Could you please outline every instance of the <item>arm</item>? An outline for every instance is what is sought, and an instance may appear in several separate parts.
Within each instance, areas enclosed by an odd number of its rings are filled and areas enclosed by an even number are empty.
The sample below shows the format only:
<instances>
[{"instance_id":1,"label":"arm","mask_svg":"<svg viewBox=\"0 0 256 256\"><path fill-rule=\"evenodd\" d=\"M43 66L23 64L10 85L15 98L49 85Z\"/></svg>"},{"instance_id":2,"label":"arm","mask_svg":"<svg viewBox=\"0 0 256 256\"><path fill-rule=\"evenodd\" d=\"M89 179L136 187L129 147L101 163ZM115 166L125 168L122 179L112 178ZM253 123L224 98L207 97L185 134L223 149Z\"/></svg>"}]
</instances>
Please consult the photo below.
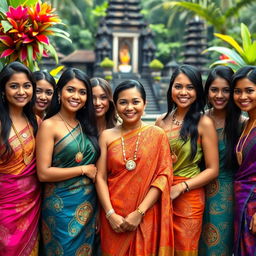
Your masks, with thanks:
<instances>
[{"instance_id":1,"label":"arm","mask_svg":"<svg viewBox=\"0 0 256 256\"><path fill-rule=\"evenodd\" d=\"M55 140L55 131L54 127L57 125L50 120L45 120L40 126L37 134L36 141L36 149L37 171L38 177L41 182L56 182L66 180L78 176L82 175L82 173L86 175L90 178L94 179L96 173L96 169L93 164L74 167L67 168L51 167L52 163L52 159L53 151Z\"/></svg>"},{"instance_id":2,"label":"arm","mask_svg":"<svg viewBox=\"0 0 256 256\"><path fill-rule=\"evenodd\" d=\"M102 206L106 213L113 209L110 199L110 197L107 182L107 167L106 169L107 163L107 132L109 131L103 131L100 137L99 142L101 153L100 157L97 162L96 167L97 165L98 172L96 178L96 188L98 196ZM123 223L124 218L114 212L107 218L112 228L115 232L121 232L125 231L121 228L121 224Z\"/></svg>"},{"instance_id":3,"label":"arm","mask_svg":"<svg viewBox=\"0 0 256 256\"><path fill-rule=\"evenodd\" d=\"M216 131L212 120L208 116L203 116L200 121L198 131L199 129L199 136L201 137L202 143L203 153L206 167L204 171L201 172L196 176L186 181L187 184L190 190L202 187L209 183L212 180L218 176L219 167L218 146L218 140ZM172 187L171 194L171 198L174 199L178 197L182 193L187 189L186 184L183 182Z\"/></svg>"}]
</instances>

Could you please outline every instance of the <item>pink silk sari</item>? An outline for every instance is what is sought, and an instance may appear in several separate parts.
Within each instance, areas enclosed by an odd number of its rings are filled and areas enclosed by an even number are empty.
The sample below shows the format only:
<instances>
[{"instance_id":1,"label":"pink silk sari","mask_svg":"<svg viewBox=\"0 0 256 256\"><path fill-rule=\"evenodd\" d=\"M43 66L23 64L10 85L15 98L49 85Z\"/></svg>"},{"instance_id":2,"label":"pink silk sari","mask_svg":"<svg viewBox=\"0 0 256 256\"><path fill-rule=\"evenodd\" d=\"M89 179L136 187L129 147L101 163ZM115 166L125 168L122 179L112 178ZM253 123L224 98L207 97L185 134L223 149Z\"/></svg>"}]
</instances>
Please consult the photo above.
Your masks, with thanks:
<instances>
[{"instance_id":1,"label":"pink silk sari","mask_svg":"<svg viewBox=\"0 0 256 256\"><path fill-rule=\"evenodd\" d=\"M35 158L27 165L24 164L22 150L19 142L16 136L12 136L9 141L15 153L8 160L4 162L0 160L0 256L30 256L38 255L38 224L40 215L41 193L40 185L36 173L36 169ZM24 142L26 149L30 153L34 153L35 142L31 134ZM28 126L19 133L21 134L25 132L29 135ZM0 147L0 153L3 148Z\"/></svg>"}]
</instances>

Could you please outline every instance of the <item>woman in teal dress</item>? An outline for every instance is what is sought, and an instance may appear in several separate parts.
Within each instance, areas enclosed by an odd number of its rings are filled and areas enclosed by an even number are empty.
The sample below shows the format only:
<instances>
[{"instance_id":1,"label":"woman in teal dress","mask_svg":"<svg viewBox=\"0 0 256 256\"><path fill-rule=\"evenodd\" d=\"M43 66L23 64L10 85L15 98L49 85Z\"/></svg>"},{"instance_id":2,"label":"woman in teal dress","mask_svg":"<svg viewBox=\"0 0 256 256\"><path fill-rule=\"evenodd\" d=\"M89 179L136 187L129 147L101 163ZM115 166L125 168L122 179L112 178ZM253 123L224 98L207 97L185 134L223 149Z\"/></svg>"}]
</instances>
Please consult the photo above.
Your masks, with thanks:
<instances>
[{"instance_id":1,"label":"woman in teal dress","mask_svg":"<svg viewBox=\"0 0 256 256\"><path fill-rule=\"evenodd\" d=\"M69 68L62 75L59 80L57 85L59 96L59 104L53 103L45 119L42 123L38 132L36 148L37 156L37 170L40 181L45 182L43 197L42 218L43 255L63 255L67 256L82 255L94 255L93 248L96 226L97 200L94 184L96 173L95 163L99 154L99 148L97 142L97 136L96 119L94 113L90 81L86 74L77 69Z\"/></svg>"},{"instance_id":2,"label":"woman in teal dress","mask_svg":"<svg viewBox=\"0 0 256 256\"><path fill-rule=\"evenodd\" d=\"M199 251L199 255L204 256L213 256L217 255L226 256L231 256L233 251L233 228L234 210L233 205L234 201L233 192L233 184L235 172L238 168L234 152L235 145L238 139L239 131L239 127L240 111L235 111L235 106L230 96L230 90L233 72L229 67L222 66L218 66L209 73L205 86L205 95L208 102L209 109L205 113L213 119L217 131L218 137L219 163L219 176L206 186L206 200L203 223L203 228L201 236Z\"/></svg>"}]
</instances>

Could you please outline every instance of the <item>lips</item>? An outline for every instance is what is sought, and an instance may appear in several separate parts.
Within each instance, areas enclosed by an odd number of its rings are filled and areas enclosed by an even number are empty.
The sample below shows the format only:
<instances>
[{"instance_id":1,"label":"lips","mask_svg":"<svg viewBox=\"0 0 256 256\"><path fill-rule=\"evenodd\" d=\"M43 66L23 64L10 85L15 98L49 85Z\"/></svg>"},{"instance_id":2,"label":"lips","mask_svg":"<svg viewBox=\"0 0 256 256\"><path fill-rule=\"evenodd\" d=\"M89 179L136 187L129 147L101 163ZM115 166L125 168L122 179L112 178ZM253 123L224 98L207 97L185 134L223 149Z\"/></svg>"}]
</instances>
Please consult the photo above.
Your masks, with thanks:
<instances>
[{"instance_id":1,"label":"lips","mask_svg":"<svg viewBox=\"0 0 256 256\"><path fill-rule=\"evenodd\" d=\"M43 108L47 106L48 102L43 102L37 101L36 103L39 107Z\"/></svg>"},{"instance_id":2,"label":"lips","mask_svg":"<svg viewBox=\"0 0 256 256\"><path fill-rule=\"evenodd\" d=\"M28 97L16 97L15 99L20 102L24 102L27 98Z\"/></svg>"},{"instance_id":3,"label":"lips","mask_svg":"<svg viewBox=\"0 0 256 256\"><path fill-rule=\"evenodd\" d=\"M224 100L214 100L214 103L217 105L222 105L226 103L226 101Z\"/></svg>"},{"instance_id":4,"label":"lips","mask_svg":"<svg viewBox=\"0 0 256 256\"><path fill-rule=\"evenodd\" d=\"M70 105L73 107L79 107L77 106L81 103L73 101L69 101Z\"/></svg>"},{"instance_id":5,"label":"lips","mask_svg":"<svg viewBox=\"0 0 256 256\"><path fill-rule=\"evenodd\" d=\"M186 97L187 98L183 97L179 97L178 100L182 103L188 103L186 102L190 99Z\"/></svg>"}]
</instances>

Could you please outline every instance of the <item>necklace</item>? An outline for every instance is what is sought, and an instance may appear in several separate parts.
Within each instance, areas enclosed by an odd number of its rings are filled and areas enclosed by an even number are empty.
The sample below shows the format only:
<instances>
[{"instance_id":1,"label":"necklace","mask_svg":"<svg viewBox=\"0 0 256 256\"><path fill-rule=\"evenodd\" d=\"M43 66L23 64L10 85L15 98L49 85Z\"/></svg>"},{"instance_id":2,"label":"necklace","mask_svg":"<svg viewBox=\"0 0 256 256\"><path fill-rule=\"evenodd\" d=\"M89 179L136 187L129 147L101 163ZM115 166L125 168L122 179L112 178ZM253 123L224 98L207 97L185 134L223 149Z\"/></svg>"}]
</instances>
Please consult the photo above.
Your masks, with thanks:
<instances>
[{"instance_id":1,"label":"necklace","mask_svg":"<svg viewBox=\"0 0 256 256\"><path fill-rule=\"evenodd\" d=\"M84 141L82 128L80 122L78 122L80 131L80 133L82 136L82 145L80 149L80 145L70 130L68 126L72 127L71 125L67 123L67 122L62 116L59 111L59 113L58 114L64 123L68 131L69 132L76 143L78 148L78 151L75 156L75 160L78 164L79 163L83 160L83 154L81 148L84 149Z\"/></svg>"},{"instance_id":2,"label":"necklace","mask_svg":"<svg viewBox=\"0 0 256 256\"><path fill-rule=\"evenodd\" d=\"M24 140L23 142L22 138L25 139L28 137L27 133L22 133L21 137L14 124L12 121L12 127L14 131L14 132L18 139L22 149L23 161L25 165L28 165L32 160L34 156L34 146L32 151L29 155L29 152L25 149ZM34 144L35 146L34 139L35 141L34 137L33 132L30 126L27 118L26 117L26 121L28 128L29 132L33 139L33 146Z\"/></svg>"},{"instance_id":3,"label":"necklace","mask_svg":"<svg viewBox=\"0 0 256 256\"><path fill-rule=\"evenodd\" d=\"M122 135L122 129L121 132L121 139L122 149L123 157L125 164L125 168L129 171L131 171L135 169L136 167L137 154L139 142L140 137L141 133L141 131L138 132L136 141L135 145L135 149L133 157L133 159L131 159L127 160L126 156L125 147L125 143L124 139ZM141 126L139 129L140 130Z\"/></svg>"},{"instance_id":4,"label":"necklace","mask_svg":"<svg viewBox=\"0 0 256 256\"><path fill-rule=\"evenodd\" d=\"M172 124L176 125L177 126L182 126L183 122L183 120L181 121L177 120L176 117L176 110L173 114L172 119Z\"/></svg>"},{"instance_id":5,"label":"necklace","mask_svg":"<svg viewBox=\"0 0 256 256\"><path fill-rule=\"evenodd\" d=\"M218 120L216 118L213 113L213 109L210 109L209 112L209 114L213 120L215 124L216 128L223 128L224 126L225 120L224 119Z\"/></svg>"},{"instance_id":6,"label":"necklace","mask_svg":"<svg viewBox=\"0 0 256 256\"><path fill-rule=\"evenodd\" d=\"M252 125L247 134L241 146L240 150L238 150L238 148L240 144L241 140L243 137L246 129L249 123L249 122L247 123L245 128L242 133L236 146L236 152L237 160L239 164L240 165L241 165L243 158L243 148L246 141L251 132L254 127L256 120L254 120Z\"/></svg>"}]
</instances>

